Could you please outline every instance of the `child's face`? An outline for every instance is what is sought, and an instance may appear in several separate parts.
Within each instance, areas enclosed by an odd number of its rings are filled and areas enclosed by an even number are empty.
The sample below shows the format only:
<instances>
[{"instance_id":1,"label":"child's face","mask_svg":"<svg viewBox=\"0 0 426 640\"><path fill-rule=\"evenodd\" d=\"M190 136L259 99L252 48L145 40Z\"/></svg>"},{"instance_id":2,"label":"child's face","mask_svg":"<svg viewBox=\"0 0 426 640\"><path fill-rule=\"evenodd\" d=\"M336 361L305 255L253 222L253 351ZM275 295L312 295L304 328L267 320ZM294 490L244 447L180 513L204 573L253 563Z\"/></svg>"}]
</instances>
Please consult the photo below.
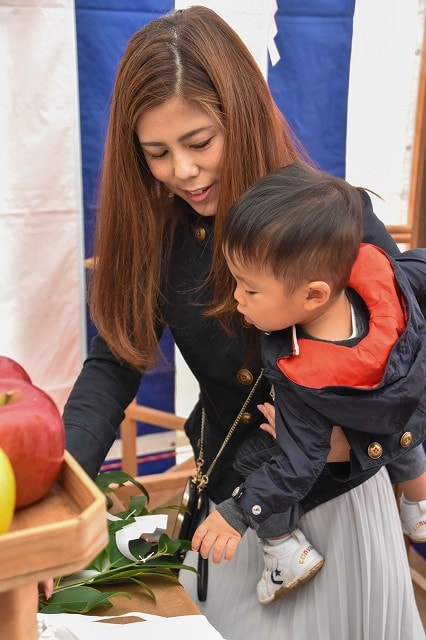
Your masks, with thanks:
<instances>
[{"instance_id":1,"label":"child's face","mask_svg":"<svg viewBox=\"0 0 426 640\"><path fill-rule=\"evenodd\" d=\"M252 268L244 267L237 261L231 261L227 257L227 264L236 282L234 296L238 303L237 309L244 317L247 322L254 325L259 329L266 332L270 332L286 328L295 324L302 324L309 319L309 314L305 307L306 300L309 294L309 288L308 283L300 286L293 293L287 293L282 282L268 271L257 271Z\"/></svg>"}]
</instances>

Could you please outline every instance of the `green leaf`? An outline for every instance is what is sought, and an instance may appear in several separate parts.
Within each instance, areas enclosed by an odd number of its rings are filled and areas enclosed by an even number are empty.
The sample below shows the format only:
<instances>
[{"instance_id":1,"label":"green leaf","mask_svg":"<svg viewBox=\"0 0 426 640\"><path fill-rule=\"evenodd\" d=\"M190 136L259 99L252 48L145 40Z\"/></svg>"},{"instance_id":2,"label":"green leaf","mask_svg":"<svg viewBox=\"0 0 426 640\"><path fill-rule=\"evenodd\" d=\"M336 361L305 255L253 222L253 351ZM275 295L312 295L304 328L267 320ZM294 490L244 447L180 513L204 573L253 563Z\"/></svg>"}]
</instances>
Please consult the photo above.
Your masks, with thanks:
<instances>
[{"instance_id":1,"label":"green leaf","mask_svg":"<svg viewBox=\"0 0 426 640\"><path fill-rule=\"evenodd\" d=\"M128 482L132 483L139 491L145 495L149 502L149 494L143 485L130 475L122 471L112 471L98 474L95 480L98 487L105 493L115 491L115 488L110 487L111 484L122 486Z\"/></svg>"},{"instance_id":2,"label":"green leaf","mask_svg":"<svg viewBox=\"0 0 426 640\"><path fill-rule=\"evenodd\" d=\"M131 597L127 592L111 592L105 593L93 587L93 585L107 585L128 582L133 582L139 585L155 600L155 593L142 579L151 576L161 577L174 583L179 583L177 573L181 568L196 572L194 568L182 564L177 557L177 551L191 549L191 542L170 538L163 533L155 543L141 538L130 543L130 549L134 556L144 558L140 561L132 561L125 557L119 550L116 543L116 532L135 521L135 517L160 512L164 513L165 509L179 508L179 505L167 506L149 511L147 507L150 495L141 484L125 472L107 472L98 475L96 483L106 494L115 491L117 487L130 481L143 495L131 497L127 509L118 515L118 520L108 520L108 530L109 538L107 546L82 572L56 579L54 593L49 601L45 601L43 594L39 595L39 610L46 613L77 612L84 613L95 607L102 606L109 607L113 605L108 598L115 596Z\"/></svg>"},{"instance_id":3,"label":"green leaf","mask_svg":"<svg viewBox=\"0 0 426 640\"><path fill-rule=\"evenodd\" d=\"M158 546L159 552L166 554L174 555L181 547L181 541L176 539L170 539L166 534L162 534L159 539Z\"/></svg>"},{"instance_id":4,"label":"green leaf","mask_svg":"<svg viewBox=\"0 0 426 640\"><path fill-rule=\"evenodd\" d=\"M106 568L110 566L110 558L109 543L108 546L101 552L96 557L87 567L87 569L91 569L95 570L99 572L103 571Z\"/></svg>"},{"instance_id":5,"label":"green leaf","mask_svg":"<svg viewBox=\"0 0 426 640\"><path fill-rule=\"evenodd\" d=\"M147 592L155 603L156 603L156 597L152 589L145 583L135 578L130 579L132 582L137 584Z\"/></svg>"},{"instance_id":6,"label":"green leaf","mask_svg":"<svg viewBox=\"0 0 426 640\"><path fill-rule=\"evenodd\" d=\"M125 517L119 515L120 519L118 520L108 520L108 531L111 536L115 536L116 532L120 530L126 526L135 522L134 517L127 514Z\"/></svg>"},{"instance_id":7,"label":"green leaf","mask_svg":"<svg viewBox=\"0 0 426 640\"><path fill-rule=\"evenodd\" d=\"M129 549L132 554L141 561L147 556L151 553L155 553L156 549L155 550L156 545L141 538L140 539L129 541Z\"/></svg>"},{"instance_id":8,"label":"green leaf","mask_svg":"<svg viewBox=\"0 0 426 640\"><path fill-rule=\"evenodd\" d=\"M44 613L71 612L79 612L84 613L96 607L101 606L111 607L113 605L108 598L118 596L130 598L131 596L125 592L103 592L92 587L81 586L70 587L54 593L48 602L41 610Z\"/></svg>"},{"instance_id":9,"label":"green leaf","mask_svg":"<svg viewBox=\"0 0 426 640\"><path fill-rule=\"evenodd\" d=\"M151 568L153 567L157 567L163 570L163 569L167 568L174 569L181 569L182 565L180 561L173 556L159 556L161 557L152 558L145 561L142 566Z\"/></svg>"},{"instance_id":10,"label":"green leaf","mask_svg":"<svg viewBox=\"0 0 426 640\"><path fill-rule=\"evenodd\" d=\"M192 544L190 540L186 540L180 539L178 540L179 544L179 548L185 550L192 550Z\"/></svg>"},{"instance_id":11,"label":"green leaf","mask_svg":"<svg viewBox=\"0 0 426 640\"><path fill-rule=\"evenodd\" d=\"M148 498L145 496L131 496L129 500L128 509L131 514L135 517L148 514L148 510L147 510L146 506L148 502Z\"/></svg>"},{"instance_id":12,"label":"green leaf","mask_svg":"<svg viewBox=\"0 0 426 640\"><path fill-rule=\"evenodd\" d=\"M119 566L127 565L132 561L127 558L122 554L118 548L114 539L109 546L109 554L110 566L111 568Z\"/></svg>"}]
</instances>

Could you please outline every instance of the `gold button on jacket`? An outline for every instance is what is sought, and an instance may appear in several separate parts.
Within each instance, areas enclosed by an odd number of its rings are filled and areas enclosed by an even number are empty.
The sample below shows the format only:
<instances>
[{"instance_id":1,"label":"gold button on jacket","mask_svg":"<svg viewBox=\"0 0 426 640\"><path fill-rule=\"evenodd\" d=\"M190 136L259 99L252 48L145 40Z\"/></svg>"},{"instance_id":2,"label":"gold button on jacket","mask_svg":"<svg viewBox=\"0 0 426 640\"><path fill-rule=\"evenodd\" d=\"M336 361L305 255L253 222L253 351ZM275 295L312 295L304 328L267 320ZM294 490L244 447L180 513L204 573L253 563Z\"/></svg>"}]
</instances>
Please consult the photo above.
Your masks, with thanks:
<instances>
[{"instance_id":1,"label":"gold button on jacket","mask_svg":"<svg viewBox=\"0 0 426 640\"><path fill-rule=\"evenodd\" d=\"M413 437L411 432L407 431L408 432L404 432L400 439L400 444L402 448L406 448L409 447L412 442Z\"/></svg>"},{"instance_id":2,"label":"gold button on jacket","mask_svg":"<svg viewBox=\"0 0 426 640\"><path fill-rule=\"evenodd\" d=\"M206 230L202 227L196 227L194 231L195 237L200 241L204 241L206 237Z\"/></svg>"},{"instance_id":3,"label":"gold button on jacket","mask_svg":"<svg viewBox=\"0 0 426 640\"><path fill-rule=\"evenodd\" d=\"M253 382L253 376L251 372L247 369L240 369L237 374L238 381L245 385L251 385Z\"/></svg>"},{"instance_id":4,"label":"gold button on jacket","mask_svg":"<svg viewBox=\"0 0 426 640\"><path fill-rule=\"evenodd\" d=\"M368 447L368 456L373 459L379 459L382 455L383 453L383 449L381 444L377 442L372 442Z\"/></svg>"}]
</instances>

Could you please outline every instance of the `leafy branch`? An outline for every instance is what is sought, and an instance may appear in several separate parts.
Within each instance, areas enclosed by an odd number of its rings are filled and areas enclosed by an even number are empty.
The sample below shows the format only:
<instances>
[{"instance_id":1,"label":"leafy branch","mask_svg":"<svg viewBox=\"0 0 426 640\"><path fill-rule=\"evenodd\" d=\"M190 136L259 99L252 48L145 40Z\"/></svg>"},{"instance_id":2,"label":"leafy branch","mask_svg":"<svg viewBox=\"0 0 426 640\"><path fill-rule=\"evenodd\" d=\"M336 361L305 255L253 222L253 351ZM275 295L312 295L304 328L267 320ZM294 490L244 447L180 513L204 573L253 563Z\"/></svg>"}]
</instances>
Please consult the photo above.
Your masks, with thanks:
<instances>
[{"instance_id":1,"label":"leafy branch","mask_svg":"<svg viewBox=\"0 0 426 640\"><path fill-rule=\"evenodd\" d=\"M183 565L177 558L178 551L190 549L190 542L185 540L171 539L165 534L160 535L159 539L154 541L142 538L130 541L129 550L137 560L133 561L122 554L116 543L116 534L121 529L135 522L137 517L156 514L166 509L179 509L180 505L169 505L156 509L148 510L149 495L144 486L126 472L108 472L97 475L96 484L106 494L107 508L110 509L113 503L108 494L113 493L127 482L131 483L140 491L140 495L132 496L129 501L127 509L117 514L115 520L108 520L108 544L82 572L68 576L57 578L54 583L53 595L46 601L44 594L39 593L39 610L44 613L55 613L72 612L85 613L98 606L112 607L110 598L118 596L132 598L126 591L115 591L105 592L92 585L103 585L132 582L137 584L156 602L155 593L143 579L150 576L157 576L178 584L177 572L182 568L194 571L193 567Z\"/></svg>"}]
</instances>

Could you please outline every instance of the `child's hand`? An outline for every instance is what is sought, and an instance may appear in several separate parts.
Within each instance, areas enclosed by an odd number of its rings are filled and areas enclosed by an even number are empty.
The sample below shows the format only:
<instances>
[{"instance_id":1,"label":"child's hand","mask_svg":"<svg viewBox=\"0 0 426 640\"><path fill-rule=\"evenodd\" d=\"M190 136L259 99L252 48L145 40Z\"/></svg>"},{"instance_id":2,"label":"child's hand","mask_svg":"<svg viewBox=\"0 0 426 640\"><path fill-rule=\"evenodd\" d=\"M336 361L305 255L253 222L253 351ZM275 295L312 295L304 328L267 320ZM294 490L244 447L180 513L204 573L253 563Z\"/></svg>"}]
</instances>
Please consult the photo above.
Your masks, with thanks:
<instances>
[{"instance_id":1,"label":"child's hand","mask_svg":"<svg viewBox=\"0 0 426 640\"><path fill-rule=\"evenodd\" d=\"M213 548L212 560L215 564L219 564L224 552L224 560L227 561L233 557L236 549L241 539L241 535L232 527L228 523L216 509L215 509L196 530L192 539L192 549L197 551L199 550L202 557L206 559Z\"/></svg>"},{"instance_id":2,"label":"child's hand","mask_svg":"<svg viewBox=\"0 0 426 640\"><path fill-rule=\"evenodd\" d=\"M265 418L266 418L267 422L260 425L261 429L269 433L272 437L276 439L275 422L275 408L273 404L265 402L265 403L257 405L258 410L262 413Z\"/></svg>"}]
</instances>

